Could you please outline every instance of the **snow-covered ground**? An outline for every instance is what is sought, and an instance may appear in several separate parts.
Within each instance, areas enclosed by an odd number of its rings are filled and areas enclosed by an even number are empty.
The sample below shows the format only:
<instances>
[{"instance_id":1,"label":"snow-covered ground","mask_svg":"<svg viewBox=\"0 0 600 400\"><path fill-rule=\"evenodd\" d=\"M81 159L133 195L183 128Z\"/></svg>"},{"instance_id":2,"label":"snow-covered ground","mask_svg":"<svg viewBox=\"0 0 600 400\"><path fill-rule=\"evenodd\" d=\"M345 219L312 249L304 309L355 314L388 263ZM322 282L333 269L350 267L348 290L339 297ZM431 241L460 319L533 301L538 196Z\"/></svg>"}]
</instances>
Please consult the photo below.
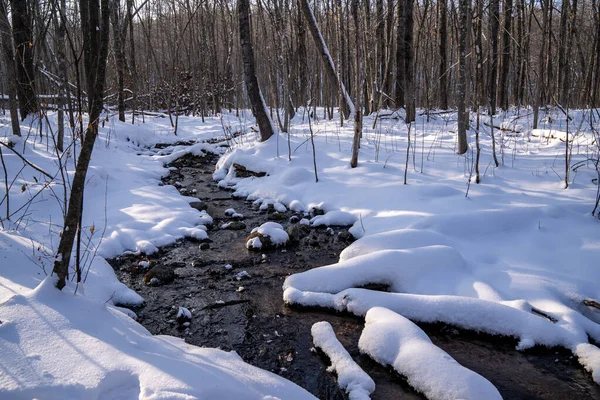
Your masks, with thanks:
<instances>
[{"instance_id":1,"label":"snow-covered ground","mask_svg":"<svg viewBox=\"0 0 600 400\"><path fill-rule=\"evenodd\" d=\"M599 221L590 215L596 198L596 170L591 163L570 173L568 190L564 187L566 119L559 111L547 116L536 130L531 130L531 112L523 110L481 120L481 184L475 184L474 161L474 133L469 136L471 147L466 156L455 155L456 114L420 115L411 127L412 145L408 163L408 185L404 185L408 127L400 120L384 120L371 130L372 118L366 118L358 168L350 169L351 127L340 128L337 121L316 123L316 161L308 138L306 117L296 116L289 147L286 136L274 137L265 143L247 144L222 158L215 176L222 186L232 187L237 195L277 201L290 208L309 211L316 206L327 213L312 220L313 225L329 224L343 212L354 215L344 223L354 223L350 231L359 239L343 252L338 263L291 276L284 283L284 299L289 303L345 310L363 316L373 307L387 307L415 321L441 321L469 329L516 337L522 350L538 344L564 346L572 351L600 384L600 349L588 343L588 336L600 341L600 311L583 304L584 299L597 301L600 297L600 271L596 265L600 254ZM598 149L589 122L589 112L572 112L569 124L572 151L570 166L594 156ZM238 178L231 166L235 163L270 175L263 178ZM489 124L507 129L495 132L499 169L493 163ZM388 284L391 293L382 293L358 288L371 283ZM317 166L319 182L315 183L313 161ZM291 147L291 163L287 158Z\"/></svg>"},{"instance_id":2,"label":"snow-covered ground","mask_svg":"<svg viewBox=\"0 0 600 400\"><path fill-rule=\"evenodd\" d=\"M0 233L0 304L0 397L23 397L78 398L139 398L237 397L258 398L273 396L287 399L309 397L308 393L274 375L244 364L236 355L218 350L193 348L176 339L152 336L114 305L138 304L143 299L119 282L104 258L127 252L151 252L184 236L204 238L210 218L187 205L194 198L181 196L173 186L159 186L160 178L169 172L163 165L184 153L224 153L213 177L250 200L307 213L305 222L317 226L353 224L351 231L359 239L343 252L338 263L289 277L284 284L286 302L322 306L364 315L374 325L389 319L385 332L411 323L385 313L368 314L373 307L384 307L413 321L442 321L470 329L517 337L522 350L536 344L564 346L572 351L600 384L600 351L587 340L589 336L600 342L600 312L583 304L583 300L600 300L600 248L599 221L590 215L596 197L596 172L591 163L571 173L569 189L564 189L565 116L556 111L537 130L531 132L529 112L496 116L493 123L512 129L496 133L500 169L492 164L489 127L482 127L481 184L474 183L473 154L455 155L456 113L419 116L411 129L412 145L408 166L408 185L403 185L408 129L401 120L383 119L371 130L372 118L365 118L358 168L349 168L352 125L339 126L339 121L314 121L316 157L313 161L306 113L300 112L293 121L291 135L282 134L258 144L255 133L227 138L232 151L202 143L166 151L148 148L156 143L224 138L223 130L249 132L249 120L226 115L221 119L180 118L178 136L174 136L167 119L147 118L146 123L133 126L109 120L98 138L87 181L83 227L85 285L70 285L61 294L53 291L50 273L62 223L64 189L52 145L38 136L37 121L27 140L15 141L15 150L56 179L50 184L44 175L23 163L5 147L1 147L10 187L10 221L4 220ZM581 131L573 143L572 165L593 155L593 138L583 112L574 112L569 129ZM403 342L437 356L420 332L412 334L410 341L398 331L394 349L375 349L366 342L360 347L373 356L402 351ZM237 178L234 163L269 176ZM387 284L390 294L356 288L369 283ZM0 116L0 136L5 144L9 130L7 116ZM68 166L67 185L72 177L72 155L62 161ZM473 377L458 366L455 378ZM378 329L371 329L367 336L377 344ZM0 206L0 215L6 217L6 200ZM421 382L425 374L408 378ZM315 183L314 161L320 182ZM315 208L326 212L315 216Z\"/></svg>"},{"instance_id":3,"label":"snow-covered ground","mask_svg":"<svg viewBox=\"0 0 600 400\"><path fill-rule=\"evenodd\" d=\"M198 119L181 119L179 136L174 136L166 119L153 119L136 126L111 121L102 129L94 151L86 185L82 261L85 285L70 283L61 293L55 289L53 277L49 276L61 229L64 189L52 145L47 145L45 136L40 140L35 129L26 141L12 138L16 150L36 166L56 178L53 182L23 162L5 147L1 148L10 187L9 220L3 220L0 235L0 398L81 399L182 399L205 398L284 399L314 398L309 393L283 378L244 363L236 353L187 345L183 340L166 336L154 336L127 315L132 313L116 305L138 304L144 299L118 281L112 269L104 259L126 252L150 253L185 236L202 239L208 236L204 224L212 222L211 217L190 207L191 197L183 197L174 186L159 186L161 177L169 173L164 164L185 153L223 152L221 148L200 143L192 146L176 146L173 151L148 150L154 143L172 143L182 140L201 140L224 138L219 118L202 125ZM0 140L8 144L9 120L0 116ZM63 163L68 165L68 180L72 179L73 159L64 157ZM5 198L0 207L3 219L8 211ZM6 181L2 175L2 193Z\"/></svg>"}]
</instances>

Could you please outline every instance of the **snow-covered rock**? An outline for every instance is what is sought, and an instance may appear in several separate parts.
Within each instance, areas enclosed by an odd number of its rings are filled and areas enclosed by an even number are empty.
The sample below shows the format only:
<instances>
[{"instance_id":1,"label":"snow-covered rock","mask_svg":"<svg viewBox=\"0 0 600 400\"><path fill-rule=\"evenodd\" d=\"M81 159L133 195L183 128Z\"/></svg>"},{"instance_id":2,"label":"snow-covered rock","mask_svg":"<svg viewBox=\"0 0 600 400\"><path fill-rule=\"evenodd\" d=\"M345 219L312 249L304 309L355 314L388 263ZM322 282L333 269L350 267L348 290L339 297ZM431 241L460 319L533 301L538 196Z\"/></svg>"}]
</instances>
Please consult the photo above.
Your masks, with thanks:
<instances>
[{"instance_id":1,"label":"snow-covered rock","mask_svg":"<svg viewBox=\"0 0 600 400\"><path fill-rule=\"evenodd\" d=\"M246 240L246 247L251 250L268 249L284 246L289 242L289 236L280 224L273 222L267 222L258 227L252 229L251 233Z\"/></svg>"}]
</instances>

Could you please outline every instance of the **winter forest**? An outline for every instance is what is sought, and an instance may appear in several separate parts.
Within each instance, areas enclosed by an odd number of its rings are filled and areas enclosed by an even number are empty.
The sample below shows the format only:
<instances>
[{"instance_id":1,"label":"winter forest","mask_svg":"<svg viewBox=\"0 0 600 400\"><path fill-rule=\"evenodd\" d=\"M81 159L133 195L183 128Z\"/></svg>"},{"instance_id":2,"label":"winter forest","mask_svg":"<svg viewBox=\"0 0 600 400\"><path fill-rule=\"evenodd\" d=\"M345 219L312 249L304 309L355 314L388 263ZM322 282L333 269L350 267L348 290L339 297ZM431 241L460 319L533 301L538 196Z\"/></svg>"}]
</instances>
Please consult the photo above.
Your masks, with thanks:
<instances>
[{"instance_id":1,"label":"winter forest","mask_svg":"<svg viewBox=\"0 0 600 400\"><path fill-rule=\"evenodd\" d=\"M170 399L355 399L486 399L600 399L600 0L0 0L0 399Z\"/></svg>"}]
</instances>

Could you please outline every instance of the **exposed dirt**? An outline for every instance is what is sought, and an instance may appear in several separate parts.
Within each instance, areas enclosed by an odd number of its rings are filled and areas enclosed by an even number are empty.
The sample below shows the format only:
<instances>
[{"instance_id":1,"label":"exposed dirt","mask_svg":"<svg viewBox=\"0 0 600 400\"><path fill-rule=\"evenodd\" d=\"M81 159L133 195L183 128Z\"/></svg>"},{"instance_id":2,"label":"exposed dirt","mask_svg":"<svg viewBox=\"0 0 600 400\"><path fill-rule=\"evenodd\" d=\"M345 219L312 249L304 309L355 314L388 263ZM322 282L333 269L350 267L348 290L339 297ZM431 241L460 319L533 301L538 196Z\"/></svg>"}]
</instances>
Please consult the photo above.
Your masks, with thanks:
<instances>
[{"instance_id":1,"label":"exposed dirt","mask_svg":"<svg viewBox=\"0 0 600 400\"><path fill-rule=\"evenodd\" d=\"M251 203L231 197L231 193L216 186L211 178L216 158L187 156L171 164L176 168L163 184L182 183L181 193L198 197L214 220L207 245L185 239L150 256L123 256L110 261L121 280L145 298L145 305L134 309L141 324L154 334L166 334L182 337L191 344L234 350L247 362L280 375L300 385L321 399L347 399L346 394L338 388L335 377L326 371L328 359L313 348L310 330L313 323L324 320L331 322L340 341L378 385L372 399L423 399L408 384L404 378L359 353L357 345L363 325L362 319L344 314L335 314L324 310L291 308L283 304L281 288L286 275L337 262L340 251L349 244L337 236L346 229L338 227L333 234L322 229L314 229L298 243L287 248L261 253L246 250L244 240L250 230L272 218L272 214L253 209ZM538 348L523 352L515 351L515 340L459 330L440 324L419 325L429 334L433 342L453 356L458 362L489 379L507 399L600 399L600 389L567 350ZM165 285L149 286L142 282L146 271L138 266L140 260L149 260L152 266L161 265L173 270L175 277L174 281ZM244 215L245 229L236 230L220 229L221 224L234 220L223 213L230 207ZM186 328L175 320L179 305L188 308L193 314L191 323ZM287 227L292 213L287 212L279 223ZM246 271L249 277L235 278L241 271Z\"/></svg>"}]
</instances>

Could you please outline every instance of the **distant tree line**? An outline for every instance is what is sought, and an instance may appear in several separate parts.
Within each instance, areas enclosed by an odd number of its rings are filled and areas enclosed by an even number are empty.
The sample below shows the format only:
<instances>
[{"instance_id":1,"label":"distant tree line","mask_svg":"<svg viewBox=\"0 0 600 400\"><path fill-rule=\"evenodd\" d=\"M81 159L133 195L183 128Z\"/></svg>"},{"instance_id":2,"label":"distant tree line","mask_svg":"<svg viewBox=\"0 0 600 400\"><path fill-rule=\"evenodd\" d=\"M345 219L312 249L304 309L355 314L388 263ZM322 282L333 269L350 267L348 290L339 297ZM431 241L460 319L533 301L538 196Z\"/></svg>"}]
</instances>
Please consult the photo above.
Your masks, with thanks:
<instances>
[{"instance_id":1,"label":"distant tree line","mask_svg":"<svg viewBox=\"0 0 600 400\"><path fill-rule=\"evenodd\" d=\"M513 106L541 107L558 104L579 108L600 106L600 0L421 0L257 0L249 2L249 16L258 80L273 120L282 128L292 110L309 103L314 107L325 107L326 116L332 118L334 108L341 106L347 116L347 107L341 101L338 80L330 75L313 40L302 7L305 2L312 10L341 82L354 99L360 94L363 113L372 113L383 107L407 109L409 120L414 116L414 108L457 108L463 100L467 108L480 106L493 112ZM205 115L249 107L245 90L236 0L110 0L110 37L105 102L125 121L125 111L160 110L173 114ZM22 119L46 104L77 111L86 100L82 93L83 39L78 2L63 0L0 0L0 26L2 31L3 93L16 98ZM464 59L461 63L461 33L464 37ZM362 42L363 51L356 52L357 41ZM357 67L363 79L356 83ZM464 79L461 86L461 66Z\"/></svg>"},{"instance_id":2,"label":"distant tree line","mask_svg":"<svg viewBox=\"0 0 600 400\"><path fill-rule=\"evenodd\" d=\"M251 107L260 127L262 141L277 129L287 133L290 121L299 107L312 107L311 118L317 116L317 107L322 107L322 117L332 119L337 108L342 122L353 116L354 127L352 166L356 166L364 116L385 109L403 109L406 123L414 121L417 108L458 110L458 154L468 150L469 109L492 115L514 106L532 108L534 129L540 119L540 110L549 105L563 109L600 107L600 0L277 0L0 0L0 54L2 78L0 84L2 109L10 111L12 134L20 135L20 121L37 118L41 128L49 109L58 111L58 130L52 134L61 172L72 148L79 153L67 203L65 188L64 227L54 266L60 288L64 287L74 240L79 247L85 178L99 125L112 114L122 121L144 119L146 113L158 112L168 115L176 133L178 115L204 116ZM66 126L72 131L72 143L63 143ZM82 279L77 261L77 280Z\"/></svg>"}]
</instances>

